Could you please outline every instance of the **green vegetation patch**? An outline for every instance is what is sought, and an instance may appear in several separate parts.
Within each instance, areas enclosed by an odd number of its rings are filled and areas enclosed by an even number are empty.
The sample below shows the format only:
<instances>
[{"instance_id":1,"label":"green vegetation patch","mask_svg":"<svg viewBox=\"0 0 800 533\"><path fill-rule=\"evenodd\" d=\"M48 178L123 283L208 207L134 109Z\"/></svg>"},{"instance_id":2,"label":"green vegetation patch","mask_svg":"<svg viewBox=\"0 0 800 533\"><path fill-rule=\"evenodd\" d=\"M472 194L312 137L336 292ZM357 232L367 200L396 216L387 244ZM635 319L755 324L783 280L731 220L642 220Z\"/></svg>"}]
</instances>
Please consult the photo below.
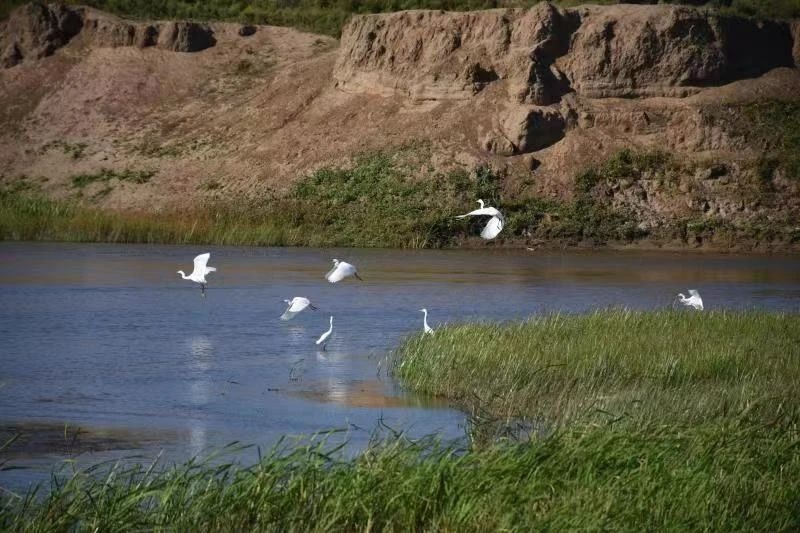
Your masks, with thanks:
<instances>
[{"instance_id":1,"label":"green vegetation patch","mask_svg":"<svg viewBox=\"0 0 800 533\"><path fill-rule=\"evenodd\" d=\"M789 179L800 180L800 103L772 101L743 106L738 109L741 113L742 117L733 128L745 136L749 145L764 148L764 153L758 164L758 173L763 182L769 182L777 169L781 169Z\"/></svg>"},{"instance_id":2,"label":"green vegetation patch","mask_svg":"<svg viewBox=\"0 0 800 533\"><path fill-rule=\"evenodd\" d=\"M127 169L119 171L104 168L95 173L89 174L79 174L71 177L72 186L76 188L83 188L93 183L99 182L104 183L113 180L117 180L121 182L128 182L138 184L143 184L148 182L155 175L155 171L145 170L133 170Z\"/></svg>"},{"instance_id":3,"label":"green vegetation patch","mask_svg":"<svg viewBox=\"0 0 800 533\"><path fill-rule=\"evenodd\" d=\"M757 312L688 312L678 311L636 312L619 310L580 315L553 315L505 325L488 324L441 327L434 336L412 337L397 351L396 374L412 390L450 399L473 411L478 410L500 419L531 419L552 428L577 421L606 422L611 420L623 427L637 427L643 424L698 423L713 420L726 420L734 413L747 413L748 418L765 424L783 416L800 413L800 315Z\"/></svg>"},{"instance_id":4,"label":"green vegetation patch","mask_svg":"<svg viewBox=\"0 0 800 533\"><path fill-rule=\"evenodd\" d=\"M50 487L25 495L0 492L0 529L12 531L197 531L573 531L577 530L790 531L800 528L800 456L797 452L797 427L783 422L761 427L732 422L728 424L709 422L698 425L647 425L622 431L611 425L570 429L524 444L494 445L484 449L465 451L426 439L416 442L397 440L376 443L352 460L324 445L276 448L252 467L242 468L219 457L210 463L195 461L168 469L112 466L55 478Z\"/></svg>"},{"instance_id":5,"label":"green vegetation patch","mask_svg":"<svg viewBox=\"0 0 800 533\"><path fill-rule=\"evenodd\" d=\"M81 159L85 155L85 151L88 146L86 143L71 143L64 141L56 140L58 141L53 141L46 144L42 147L42 152L45 152L51 149L58 149L66 155L68 155L75 160Z\"/></svg>"}]
</instances>

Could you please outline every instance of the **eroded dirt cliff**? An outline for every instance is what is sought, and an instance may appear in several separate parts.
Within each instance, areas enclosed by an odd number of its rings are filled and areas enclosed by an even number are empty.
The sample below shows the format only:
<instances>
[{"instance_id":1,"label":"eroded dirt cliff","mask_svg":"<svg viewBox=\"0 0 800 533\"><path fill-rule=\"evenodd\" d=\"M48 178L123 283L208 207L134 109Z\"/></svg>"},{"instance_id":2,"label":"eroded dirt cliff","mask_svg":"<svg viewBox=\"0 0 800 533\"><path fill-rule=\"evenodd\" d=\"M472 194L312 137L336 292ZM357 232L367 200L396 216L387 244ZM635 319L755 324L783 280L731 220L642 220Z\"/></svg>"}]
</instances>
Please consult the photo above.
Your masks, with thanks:
<instances>
[{"instance_id":1,"label":"eroded dirt cliff","mask_svg":"<svg viewBox=\"0 0 800 533\"><path fill-rule=\"evenodd\" d=\"M771 156L788 147L781 137L772 136L757 114L763 104L793 106L800 101L800 27L797 22L757 21L719 16L689 7L623 5L562 9L543 3L532 8L460 13L417 11L353 17L340 41L283 28L172 22L128 22L87 8L32 4L18 9L0 28L0 100L0 173L5 184L24 179L54 197L75 197L104 207L159 210L196 204L204 199L250 197L285 191L315 168L346 163L354 154L368 150L389 150L423 140L429 148L431 166L443 169L491 166L502 178L505 199L540 197L572 201L581 191L576 181L588 167L601 165L623 149L668 154L672 161L625 176L609 173L591 182L590 196L634 215L642 232L680 217L739 224L773 219L789 231L798 224L800 181L789 166ZM110 179L76 181L111 168ZM123 172L147 172L148 180L125 179Z\"/></svg>"}]
</instances>

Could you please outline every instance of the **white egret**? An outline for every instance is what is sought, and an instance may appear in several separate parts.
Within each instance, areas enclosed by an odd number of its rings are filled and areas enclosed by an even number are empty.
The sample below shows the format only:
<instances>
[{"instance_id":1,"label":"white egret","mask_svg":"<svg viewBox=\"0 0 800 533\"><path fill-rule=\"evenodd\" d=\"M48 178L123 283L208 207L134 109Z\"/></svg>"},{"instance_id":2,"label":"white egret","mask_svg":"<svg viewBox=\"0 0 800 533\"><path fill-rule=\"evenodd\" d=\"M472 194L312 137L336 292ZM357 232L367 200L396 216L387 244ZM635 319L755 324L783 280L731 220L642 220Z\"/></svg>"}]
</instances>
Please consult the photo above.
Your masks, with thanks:
<instances>
[{"instance_id":1,"label":"white egret","mask_svg":"<svg viewBox=\"0 0 800 533\"><path fill-rule=\"evenodd\" d=\"M317 345L321 345L323 352L326 348L326 344L332 332L333 328L333 316L330 316L330 326L328 330L322 334L316 342Z\"/></svg>"},{"instance_id":2,"label":"white egret","mask_svg":"<svg viewBox=\"0 0 800 533\"><path fill-rule=\"evenodd\" d=\"M424 313L423 321L423 325L424 333L427 334L432 335L434 334L434 330L428 325L427 318L428 313L426 308L424 308L419 310L419 311Z\"/></svg>"},{"instance_id":3,"label":"white egret","mask_svg":"<svg viewBox=\"0 0 800 533\"><path fill-rule=\"evenodd\" d=\"M200 284L201 286L201 294L205 296L206 275L217 270L216 268L207 266L210 257L210 253L206 253L198 255L194 259L194 268L191 274L187 277L182 270L176 272L181 275L183 279L187 279Z\"/></svg>"},{"instance_id":4,"label":"white egret","mask_svg":"<svg viewBox=\"0 0 800 533\"><path fill-rule=\"evenodd\" d=\"M681 303L687 306L690 306L698 310L703 310L703 302L697 290L690 289L688 298L682 293L677 294Z\"/></svg>"},{"instance_id":5,"label":"white egret","mask_svg":"<svg viewBox=\"0 0 800 533\"><path fill-rule=\"evenodd\" d=\"M352 275L360 281L363 281L358 274L357 269L351 264L337 259L333 259L333 267L324 277L331 283L335 283L342 280L348 276Z\"/></svg>"},{"instance_id":6,"label":"white egret","mask_svg":"<svg viewBox=\"0 0 800 533\"><path fill-rule=\"evenodd\" d=\"M319 309L311 303L309 299L302 297L295 297L290 300L282 300L289 305L280 318L286 321L293 319L299 313L307 308L314 310Z\"/></svg>"},{"instance_id":7,"label":"white egret","mask_svg":"<svg viewBox=\"0 0 800 533\"><path fill-rule=\"evenodd\" d=\"M487 240L493 239L500 233L504 226L504 218L501 212L493 207L484 207L484 202L480 199L477 201L481 207L466 214L457 216L456 218L460 219L471 216L489 216L491 217L481 232L481 237Z\"/></svg>"}]
</instances>

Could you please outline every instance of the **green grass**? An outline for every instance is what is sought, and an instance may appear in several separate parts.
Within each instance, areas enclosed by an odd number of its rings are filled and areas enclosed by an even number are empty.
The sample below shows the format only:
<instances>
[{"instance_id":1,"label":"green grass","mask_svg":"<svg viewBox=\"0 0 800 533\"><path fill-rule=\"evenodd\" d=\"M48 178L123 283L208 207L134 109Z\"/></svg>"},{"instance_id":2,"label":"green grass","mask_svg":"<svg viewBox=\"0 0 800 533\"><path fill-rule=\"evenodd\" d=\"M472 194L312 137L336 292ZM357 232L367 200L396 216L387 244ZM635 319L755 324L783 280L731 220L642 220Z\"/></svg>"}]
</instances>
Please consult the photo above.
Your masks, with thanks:
<instances>
[{"instance_id":1,"label":"green grass","mask_svg":"<svg viewBox=\"0 0 800 533\"><path fill-rule=\"evenodd\" d=\"M0 189L0 238L7 240L46 240L156 243L202 243L244 245L349 246L376 247L435 248L455 245L477 237L485 220L456 220L454 216L474 209L477 197L502 208L507 220L500 242L527 239L527 235L553 240L601 244L609 241L628 240L636 236L635 227L625 214L585 199L574 204L536 198L520 200L504 199L503 177L482 166L471 172L460 170L437 172L429 169L424 147L404 147L393 153L383 152L364 154L347 167L331 167L320 169L302 180L286 195L227 202L214 199L214 194L225 186L212 179L199 187L212 195L193 209L165 213L119 212L99 210L73 201L47 199L32 187L30 178L20 179L15 185ZM94 182L107 183L112 180L146 183L153 173L147 172L104 170L98 173L73 176L71 185L79 190Z\"/></svg>"},{"instance_id":2,"label":"green grass","mask_svg":"<svg viewBox=\"0 0 800 533\"><path fill-rule=\"evenodd\" d=\"M780 417L800 414L800 315L785 315L762 312L636 312L619 310L580 315L553 315L505 325L490 324L443 327L432 337L412 337L399 349L396 362L396 375L412 390L449 399L474 412L483 413L498 420L531 419L549 428L579 422L603 422L610 420L628 428L655 423L700 423L726 420L739 412L758 423L771 423Z\"/></svg>"},{"instance_id":3,"label":"green grass","mask_svg":"<svg viewBox=\"0 0 800 533\"><path fill-rule=\"evenodd\" d=\"M104 168L95 173L87 174L79 174L71 177L71 183L74 188L83 188L93 183L106 183L115 180L121 182L128 182L136 184L141 184L148 183L155 174L155 171L145 170L139 170L139 171L127 169L120 171L116 171Z\"/></svg>"},{"instance_id":4,"label":"green grass","mask_svg":"<svg viewBox=\"0 0 800 533\"><path fill-rule=\"evenodd\" d=\"M428 9L454 11L462 11L508 7L530 7L538 2L531 0L338 0L334 2L327 0L206 0L201 2L190 0L73 0L67 3L87 4L123 16L148 19L188 19L234 21L294 27L309 31L338 37L345 22L354 14L390 12L411 9ZM800 18L800 0L687 0L686 3L719 10L724 14L761 18ZM11 10L27 0L1 0L0 5L0 19L6 17ZM561 0L558 4L568 7L587 3L579 0ZM611 0L597 0L588 3L603 4L615 3Z\"/></svg>"},{"instance_id":5,"label":"green grass","mask_svg":"<svg viewBox=\"0 0 800 533\"><path fill-rule=\"evenodd\" d=\"M168 468L109 465L54 476L51 485L26 494L0 493L0 529L12 531L126 531L155 530L324 531L663 530L690 531L796 531L800 526L800 443L797 382L800 375L800 316L768 313L701 313L612 311L580 316L552 316L523 323L443 327L433 337L410 338L398 351L397 374L413 389L444 395L465 406L480 396L484 411L503 417L525 417L538 423L529 440L474 440L468 449L427 438L414 442L401 438L378 440L353 459L323 442L309 446L279 445L250 467L239 467L222 456Z\"/></svg>"},{"instance_id":6,"label":"green grass","mask_svg":"<svg viewBox=\"0 0 800 533\"><path fill-rule=\"evenodd\" d=\"M484 167L438 171L431 168L429 147L422 143L391 150L358 155L349 166L325 167L301 179L287 194L268 193L249 199L226 200L225 183L212 177L197 187L205 195L190 208L156 213L101 210L80 202L87 186L98 182L105 186L91 196L92 201L113 192L113 185L123 181L144 186L155 173L148 171L102 169L98 172L73 176L70 181L78 199L56 200L44 197L35 178L22 176L0 188L0 239L192 244L436 248L473 244L487 245L478 236L486 220L482 218L456 220L454 216L475 209L478 197L501 209L507 222L500 236L488 245L543 243L552 246L627 244L640 240L693 243L709 241L722 248L768 243L790 246L800 241L800 230L794 221L791 208L785 206L768 217L748 219L745 223L697 215L642 229L633 213L612 206L602 189L643 179L674 183L681 174L694 174L694 167L682 166L663 153L623 150L577 176L572 201L526 196L516 188L518 181ZM772 187L760 183L741 184L743 197L749 193L763 205L781 205Z\"/></svg>"}]
</instances>

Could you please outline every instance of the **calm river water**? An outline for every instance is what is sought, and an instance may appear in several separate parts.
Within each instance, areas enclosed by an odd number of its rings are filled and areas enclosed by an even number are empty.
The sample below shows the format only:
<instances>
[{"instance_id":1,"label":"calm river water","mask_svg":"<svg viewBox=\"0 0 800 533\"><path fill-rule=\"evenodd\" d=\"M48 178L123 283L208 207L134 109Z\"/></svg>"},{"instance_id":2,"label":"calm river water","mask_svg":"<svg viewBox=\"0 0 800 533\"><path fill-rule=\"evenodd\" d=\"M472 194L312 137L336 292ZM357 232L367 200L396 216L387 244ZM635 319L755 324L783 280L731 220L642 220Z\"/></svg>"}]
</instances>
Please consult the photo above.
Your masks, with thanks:
<instances>
[{"instance_id":1,"label":"calm river water","mask_svg":"<svg viewBox=\"0 0 800 533\"><path fill-rule=\"evenodd\" d=\"M328 429L347 429L336 437L362 447L380 423L418 436L438 431L446 439L464 435L464 415L440 403L410 395L377 371L379 363L405 336L422 329L421 307L427 307L433 328L447 322L517 319L551 311L578 312L611 306L649 309L673 305L676 292L699 288L707 308L800 310L800 257L692 255L627 252L548 253L498 250L410 251L0 243L0 441L20 433L19 439L0 453L0 487L19 489L48 477L51 470L69 457L87 463L135 455L150 461L161 451L164 462L183 460L235 441L269 447L282 435L308 435ZM217 272L210 275L206 299L195 284L180 279L176 270L191 270L193 256L208 250ZM323 279L333 257L356 264L365 282L350 279L332 286ZM307 310L288 323L278 319L292 296L308 296L321 310ZM318 350L313 341L328 328L328 315L334 315L334 333L325 353Z\"/></svg>"}]
</instances>

